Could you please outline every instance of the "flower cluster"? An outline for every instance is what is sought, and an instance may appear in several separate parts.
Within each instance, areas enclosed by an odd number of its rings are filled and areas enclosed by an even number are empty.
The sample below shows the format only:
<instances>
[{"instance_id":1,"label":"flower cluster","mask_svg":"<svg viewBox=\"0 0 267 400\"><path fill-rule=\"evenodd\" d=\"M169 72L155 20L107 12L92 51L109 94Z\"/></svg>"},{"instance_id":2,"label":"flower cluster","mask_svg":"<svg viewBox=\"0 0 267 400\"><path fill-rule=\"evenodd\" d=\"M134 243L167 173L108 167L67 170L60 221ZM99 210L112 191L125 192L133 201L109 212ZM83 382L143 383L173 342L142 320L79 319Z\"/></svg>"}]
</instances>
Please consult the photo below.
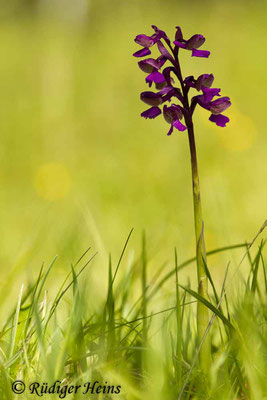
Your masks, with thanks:
<instances>
[{"instance_id":1,"label":"flower cluster","mask_svg":"<svg viewBox=\"0 0 267 400\"><path fill-rule=\"evenodd\" d=\"M221 97L219 88L211 88L215 77L211 74L203 74L196 79L192 76L188 76L183 80L178 56L180 49L190 50L193 57L200 57L205 58L209 57L210 52L206 50L198 50L204 44L205 39L202 35L196 34L187 40L185 40L180 27L176 27L175 39L172 44L166 33L153 25L152 27L155 33L151 36L140 34L135 38L135 42L143 47L133 54L135 57L142 58L151 54L151 48L156 44L160 53L159 58L146 58L139 61L138 64L140 69L147 74L146 81L150 87L154 84L158 92L146 91L140 94L141 100L151 107L140 115L143 117L153 119L162 113L160 105L163 105L163 116L167 122L171 125L168 135L172 133L174 128L180 131L185 131L192 120L193 113L197 105L198 105L211 112L209 120L217 125L224 128L229 120L229 118L222 114L231 104L229 97ZM188 94L190 89L194 89L201 93L191 98L189 103ZM180 81L181 89L175 87L172 75ZM172 64L161 70L167 61ZM173 98L179 101L179 104L172 103ZM163 104L170 101L172 105ZM184 119L184 124L180 121Z\"/></svg>"}]
</instances>

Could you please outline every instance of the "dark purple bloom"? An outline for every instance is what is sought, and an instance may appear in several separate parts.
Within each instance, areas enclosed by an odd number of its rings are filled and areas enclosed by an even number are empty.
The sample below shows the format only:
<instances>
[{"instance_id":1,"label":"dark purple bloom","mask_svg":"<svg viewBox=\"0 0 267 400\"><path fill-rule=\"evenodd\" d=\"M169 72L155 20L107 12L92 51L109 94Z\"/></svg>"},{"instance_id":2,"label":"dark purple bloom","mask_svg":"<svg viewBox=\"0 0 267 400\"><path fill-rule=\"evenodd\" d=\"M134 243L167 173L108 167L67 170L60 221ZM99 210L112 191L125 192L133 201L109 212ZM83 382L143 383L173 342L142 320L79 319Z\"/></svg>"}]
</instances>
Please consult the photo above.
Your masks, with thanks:
<instances>
[{"instance_id":1,"label":"dark purple bloom","mask_svg":"<svg viewBox=\"0 0 267 400\"><path fill-rule=\"evenodd\" d=\"M220 93L221 89L217 88L210 88L202 87L202 90L203 94L198 96L197 95L198 102L203 108L207 108L211 101L215 96L220 96Z\"/></svg>"},{"instance_id":2,"label":"dark purple bloom","mask_svg":"<svg viewBox=\"0 0 267 400\"><path fill-rule=\"evenodd\" d=\"M187 129L186 126L181 123L180 120L183 117L183 113L180 107L174 104L173 104L169 107L165 106L164 104L163 113L164 117L166 121L167 122L172 125L167 135L171 135L174 127L178 130L180 131L184 131Z\"/></svg>"},{"instance_id":3,"label":"dark purple bloom","mask_svg":"<svg viewBox=\"0 0 267 400\"><path fill-rule=\"evenodd\" d=\"M159 29L157 26L153 25L152 26L153 30L154 28L155 34L151 36L153 37L155 42L159 41L162 37L167 43L170 43L170 41L168 37L164 31Z\"/></svg>"},{"instance_id":4,"label":"dark purple bloom","mask_svg":"<svg viewBox=\"0 0 267 400\"><path fill-rule=\"evenodd\" d=\"M135 42L140 45L144 48L134 53L133 56L138 57L142 57L151 54L151 51L148 49L154 45L154 44L159 42L162 37L165 41L170 42L165 32L160 30L155 26L153 24L152 28L156 31L155 32L151 37L143 34L136 35Z\"/></svg>"},{"instance_id":5,"label":"dark purple bloom","mask_svg":"<svg viewBox=\"0 0 267 400\"><path fill-rule=\"evenodd\" d=\"M133 56L138 57L143 57L147 55L150 55L151 54L151 50L150 52L149 48L146 48L146 47L134 53Z\"/></svg>"},{"instance_id":6,"label":"dark purple bloom","mask_svg":"<svg viewBox=\"0 0 267 400\"><path fill-rule=\"evenodd\" d=\"M217 126L221 127L225 127L227 122L229 122L229 118L228 117L221 114L215 115L216 114L212 114L209 119L211 122L215 122Z\"/></svg>"},{"instance_id":7,"label":"dark purple bloom","mask_svg":"<svg viewBox=\"0 0 267 400\"><path fill-rule=\"evenodd\" d=\"M205 42L205 38L201 35L197 34L194 34L186 43L186 49L192 50L201 47L204 42Z\"/></svg>"},{"instance_id":8,"label":"dark purple bloom","mask_svg":"<svg viewBox=\"0 0 267 400\"><path fill-rule=\"evenodd\" d=\"M204 87L210 88L212 86L214 79L214 78L213 74L202 74L204 75L200 75L196 81L195 86L195 88L199 91Z\"/></svg>"},{"instance_id":9,"label":"dark purple bloom","mask_svg":"<svg viewBox=\"0 0 267 400\"><path fill-rule=\"evenodd\" d=\"M180 93L178 89L171 86L165 86L157 93L160 94L163 102L170 101L173 96L178 97Z\"/></svg>"},{"instance_id":10,"label":"dark purple bloom","mask_svg":"<svg viewBox=\"0 0 267 400\"><path fill-rule=\"evenodd\" d=\"M212 113L211 117L209 118L211 122L215 122L219 126L224 127L227 122L229 122L229 118L220 113L224 111L231 106L231 103L229 97L221 97L215 100L212 99L216 96L220 96L220 89L214 88L210 88L202 87L203 95L196 96L195 98L200 106L208 110ZM218 116L218 118L215 117Z\"/></svg>"},{"instance_id":11,"label":"dark purple bloom","mask_svg":"<svg viewBox=\"0 0 267 400\"><path fill-rule=\"evenodd\" d=\"M142 92L140 96L141 100L145 103L152 106L157 106L161 104L162 104L163 101L162 100L161 95L153 92L148 91L146 92Z\"/></svg>"},{"instance_id":12,"label":"dark purple bloom","mask_svg":"<svg viewBox=\"0 0 267 400\"><path fill-rule=\"evenodd\" d=\"M184 40L180 29L178 26L179 30L177 29L175 40L173 43L175 44L176 48L180 48L190 50L192 50L192 56L208 58L210 54L210 52L205 50L196 50L204 44L205 40L204 36L199 34L196 34L192 36L189 40Z\"/></svg>"},{"instance_id":13,"label":"dark purple bloom","mask_svg":"<svg viewBox=\"0 0 267 400\"><path fill-rule=\"evenodd\" d=\"M183 40L183 36L181 28L178 26L176 26L176 30L175 39L176 41L180 41Z\"/></svg>"},{"instance_id":14,"label":"dark purple bloom","mask_svg":"<svg viewBox=\"0 0 267 400\"><path fill-rule=\"evenodd\" d=\"M140 68L143 72L149 73L153 72L154 69L158 70L163 66L167 59L165 57L161 56L156 60L152 59L153 58L148 58L144 60L139 61L138 64Z\"/></svg>"},{"instance_id":15,"label":"dark purple bloom","mask_svg":"<svg viewBox=\"0 0 267 400\"><path fill-rule=\"evenodd\" d=\"M210 51L198 49L206 42L204 36L200 34L195 34L189 39L185 41L180 26L176 27L175 39L173 48L170 40L164 31L153 25L155 33L149 36L143 34L136 36L135 42L144 48L134 53L134 57L142 57L151 54L150 48L156 43L160 54L157 59L151 58L147 58L138 62L140 69L147 74L146 81L150 88L154 82L157 91L156 93L148 91L141 93L141 100L152 107L141 114L142 117L151 119L156 117L162 113L159 107L163 103L176 100L178 104L172 103L170 106L164 105L163 110L164 119L171 125L168 135L172 133L174 128L180 131L185 131L187 128L192 127L192 118L197 104L211 113L210 121L216 123L217 126L224 127L230 119L222 114L231 104L229 97L221 97L220 92L221 88L212 88L214 80L213 74L202 74L196 80L192 74L183 80L179 60L179 49L191 50L192 56L206 58L210 55ZM191 89L194 89L201 93L189 99L188 94ZM181 86L181 90L175 86L175 79L178 80ZM160 71L163 66L167 61L171 64ZM185 125L180 121L183 117L185 120Z\"/></svg>"},{"instance_id":16,"label":"dark purple bloom","mask_svg":"<svg viewBox=\"0 0 267 400\"><path fill-rule=\"evenodd\" d=\"M153 81L156 84L167 84L165 80L165 78L163 74L162 74L156 70L153 71L153 72L146 77L146 81L149 85L149 87L151 87Z\"/></svg>"},{"instance_id":17,"label":"dark purple bloom","mask_svg":"<svg viewBox=\"0 0 267 400\"><path fill-rule=\"evenodd\" d=\"M137 35L135 39L135 42L140 45L148 48L153 46L154 45L154 41L153 38L150 37L143 34L139 34L141 35Z\"/></svg>"},{"instance_id":18,"label":"dark purple bloom","mask_svg":"<svg viewBox=\"0 0 267 400\"><path fill-rule=\"evenodd\" d=\"M162 113L161 109L158 107L151 107L151 108L145 111L141 114L141 116L147 119L147 118L152 119L156 118L156 117Z\"/></svg>"},{"instance_id":19,"label":"dark purple bloom","mask_svg":"<svg viewBox=\"0 0 267 400\"><path fill-rule=\"evenodd\" d=\"M196 86L195 84L196 82L193 76L191 76L193 75L186 77L184 81L185 86L189 88L192 87L190 88L195 88Z\"/></svg>"},{"instance_id":20,"label":"dark purple bloom","mask_svg":"<svg viewBox=\"0 0 267 400\"><path fill-rule=\"evenodd\" d=\"M209 88L212 86L214 79L214 78L213 74L202 74L195 80L193 76L189 76L185 78L184 82L187 87L191 87L196 89L199 91L204 88Z\"/></svg>"},{"instance_id":21,"label":"dark purple bloom","mask_svg":"<svg viewBox=\"0 0 267 400\"><path fill-rule=\"evenodd\" d=\"M230 98L228 97L222 97L220 98L215 100L210 103L210 111L214 114L219 114L224 111L231 106Z\"/></svg>"},{"instance_id":22,"label":"dark purple bloom","mask_svg":"<svg viewBox=\"0 0 267 400\"><path fill-rule=\"evenodd\" d=\"M201 50L193 49L192 52L192 56L206 58L208 58L210 54L210 52L205 50Z\"/></svg>"}]
</instances>

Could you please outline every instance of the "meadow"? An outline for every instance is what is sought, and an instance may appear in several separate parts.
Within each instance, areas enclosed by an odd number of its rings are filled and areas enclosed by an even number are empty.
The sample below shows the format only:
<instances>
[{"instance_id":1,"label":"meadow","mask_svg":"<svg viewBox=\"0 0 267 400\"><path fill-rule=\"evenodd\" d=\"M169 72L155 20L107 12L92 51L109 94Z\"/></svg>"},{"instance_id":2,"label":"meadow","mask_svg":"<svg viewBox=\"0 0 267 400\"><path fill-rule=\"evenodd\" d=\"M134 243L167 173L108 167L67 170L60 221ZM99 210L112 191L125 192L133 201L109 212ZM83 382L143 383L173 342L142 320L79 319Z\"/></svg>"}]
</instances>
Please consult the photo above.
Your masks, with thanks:
<instances>
[{"instance_id":1,"label":"meadow","mask_svg":"<svg viewBox=\"0 0 267 400\"><path fill-rule=\"evenodd\" d=\"M11 383L15 380L50 382L60 379L67 384L108 380L113 385L122 385L122 391L111 398L125 399L177 399L183 389L182 399L266 399L266 283L264 230L247 250L266 220L266 135L265 128L266 2L191 2L168 0L98 1L32 1L12 2L1 1L0 24L0 233L0 337L1 399L13 399ZM184 74L214 73L216 86L231 97L232 105L228 112L231 121L227 128L220 129L209 122L205 110L197 109L195 120L203 210L210 277L210 300L206 305L216 316L208 333L212 340L213 363L207 385L194 357L197 351L195 315L197 297L190 160L186 134L174 134L167 138L165 121L146 121L139 116L144 109L138 94L147 87L132 55L136 48L133 38L139 33L149 33L150 24L156 24L171 34L174 26L180 24L188 36L200 31L206 38L211 57L196 63L191 57L181 55Z\"/></svg>"}]
</instances>

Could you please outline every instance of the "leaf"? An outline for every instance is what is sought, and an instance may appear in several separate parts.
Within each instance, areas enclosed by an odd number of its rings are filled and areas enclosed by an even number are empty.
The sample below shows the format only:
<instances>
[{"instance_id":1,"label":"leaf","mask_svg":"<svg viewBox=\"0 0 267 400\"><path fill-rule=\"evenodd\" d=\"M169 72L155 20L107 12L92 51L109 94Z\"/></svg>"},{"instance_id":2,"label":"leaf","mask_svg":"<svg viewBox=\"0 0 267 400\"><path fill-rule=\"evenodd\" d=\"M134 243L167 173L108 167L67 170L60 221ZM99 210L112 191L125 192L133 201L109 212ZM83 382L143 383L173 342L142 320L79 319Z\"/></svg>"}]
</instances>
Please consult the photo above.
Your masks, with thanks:
<instances>
[{"instance_id":1,"label":"leaf","mask_svg":"<svg viewBox=\"0 0 267 400\"><path fill-rule=\"evenodd\" d=\"M185 287L181 285L178 285L182 288L192 296L194 297L202 303L207 307L223 321L223 323L227 325L230 329L235 330L235 329L231 323L228 320L222 313L222 312L217 309L217 308L196 292L191 289Z\"/></svg>"}]
</instances>

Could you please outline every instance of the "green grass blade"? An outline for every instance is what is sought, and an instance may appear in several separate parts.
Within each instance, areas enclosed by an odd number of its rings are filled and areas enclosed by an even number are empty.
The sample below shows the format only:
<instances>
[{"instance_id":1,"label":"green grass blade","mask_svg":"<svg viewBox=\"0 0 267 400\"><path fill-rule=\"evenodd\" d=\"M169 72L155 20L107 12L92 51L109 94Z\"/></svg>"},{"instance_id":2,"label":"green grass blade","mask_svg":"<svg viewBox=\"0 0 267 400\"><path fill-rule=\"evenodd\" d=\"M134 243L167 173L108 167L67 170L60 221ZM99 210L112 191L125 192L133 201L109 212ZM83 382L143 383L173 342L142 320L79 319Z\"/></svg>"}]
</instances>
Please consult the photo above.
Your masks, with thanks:
<instances>
[{"instance_id":1,"label":"green grass blade","mask_svg":"<svg viewBox=\"0 0 267 400\"><path fill-rule=\"evenodd\" d=\"M233 326L223 314L222 312L209 302L201 296L196 292L191 289L185 287L181 285L179 285L180 287L192 296L198 300L202 303L213 312L216 316L220 318L224 324L228 326L230 329L234 330L234 328Z\"/></svg>"},{"instance_id":2,"label":"green grass blade","mask_svg":"<svg viewBox=\"0 0 267 400\"><path fill-rule=\"evenodd\" d=\"M146 245L146 241L145 232L143 233L142 242L142 306L143 326L143 341L145 346L147 342L147 330L148 332L147 323L147 293L146 295L147 289L147 264Z\"/></svg>"},{"instance_id":3,"label":"green grass blade","mask_svg":"<svg viewBox=\"0 0 267 400\"><path fill-rule=\"evenodd\" d=\"M149 300L156 294L157 294L161 287L175 274L175 270L171 270L170 272L165 275L154 289L148 296L148 300ZM247 246L246 242L241 244L234 245L230 246L227 246L212 250L207 252L206 255L209 256L222 252L229 250L237 249L242 248ZM178 266L178 270L181 270L195 261L196 261L196 257L192 257Z\"/></svg>"},{"instance_id":4,"label":"green grass blade","mask_svg":"<svg viewBox=\"0 0 267 400\"><path fill-rule=\"evenodd\" d=\"M121 254L117 265L115 271L114 275L112 279L112 282L113 284L116 278L117 274L119 268L125 252L129 241L132 234L134 228L132 228L129 234L128 235L128 236L125 243Z\"/></svg>"},{"instance_id":5,"label":"green grass blade","mask_svg":"<svg viewBox=\"0 0 267 400\"><path fill-rule=\"evenodd\" d=\"M113 280L112 267L111 254L109 257L109 272L108 293L107 301L108 321L108 336L107 340L108 348L108 359L113 359L114 355L115 341L115 303L113 293Z\"/></svg>"},{"instance_id":6,"label":"green grass blade","mask_svg":"<svg viewBox=\"0 0 267 400\"><path fill-rule=\"evenodd\" d=\"M212 278L211 274L207 265L207 263L204 257L202 255L202 258L204 266L205 271L209 281L212 287L214 295L216 302L217 304L219 301L219 297L218 297L216 289Z\"/></svg>"},{"instance_id":7,"label":"green grass blade","mask_svg":"<svg viewBox=\"0 0 267 400\"><path fill-rule=\"evenodd\" d=\"M261 256L263 245L263 241L261 241L261 243L255 259L255 265L252 272L252 276L251 291L253 295L254 293L254 296L258 285L258 273Z\"/></svg>"},{"instance_id":8,"label":"green grass blade","mask_svg":"<svg viewBox=\"0 0 267 400\"><path fill-rule=\"evenodd\" d=\"M16 336L19 318L20 309L24 285L22 284L20 291L15 314L13 324L13 328L11 334L11 340L9 352L9 357L10 359L13 355L14 350L15 346Z\"/></svg>"},{"instance_id":9,"label":"green grass blade","mask_svg":"<svg viewBox=\"0 0 267 400\"><path fill-rule=\"evenodd\" d=\"M40 296L42 292L42 290L49 274L57 258L57 256L56 255L50 264L42 280L41 279L40 287L38 293L36 297L36 301L38 304Z\"/></svg>"}]
</instances>

